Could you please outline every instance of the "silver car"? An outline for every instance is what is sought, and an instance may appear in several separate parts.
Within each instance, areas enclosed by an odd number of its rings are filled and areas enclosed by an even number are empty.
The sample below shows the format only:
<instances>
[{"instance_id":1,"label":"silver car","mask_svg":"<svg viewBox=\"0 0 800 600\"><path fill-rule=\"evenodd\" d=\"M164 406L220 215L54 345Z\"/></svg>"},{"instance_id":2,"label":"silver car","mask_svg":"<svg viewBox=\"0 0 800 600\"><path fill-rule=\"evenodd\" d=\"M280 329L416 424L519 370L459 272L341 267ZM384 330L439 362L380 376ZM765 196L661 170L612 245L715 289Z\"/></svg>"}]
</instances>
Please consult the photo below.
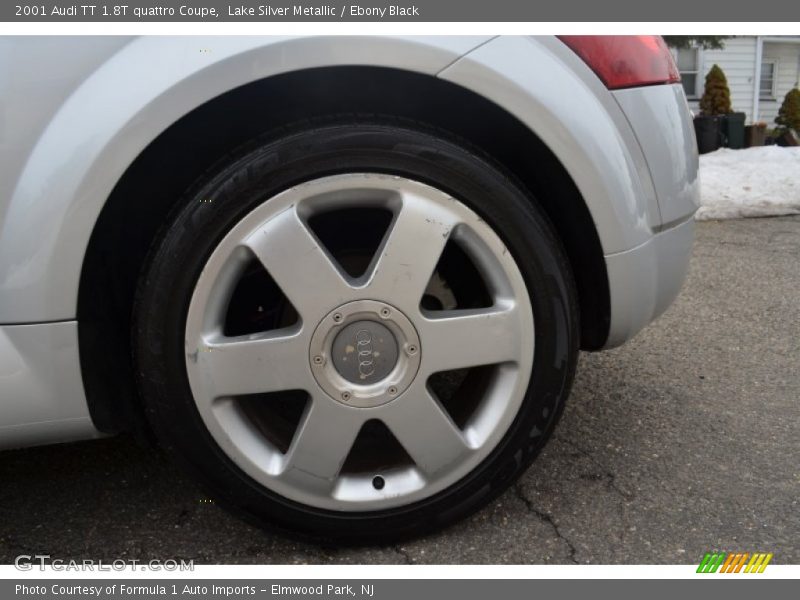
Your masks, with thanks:
<instances>
[{"instance_id":1,"label":"silver car","mask_svg":"<svg viewBox=\"0 0 800 600\"><path fill-rule=\"evenodd\" d=\"M690 255L698 193L694 132L678 72L661 37L648 36L489 37L0 37L0 448L97 438L120 432L153 433L162 447L196 476L218 501L266 525L317 539L379 542L440 527L479 509L513 483L541 451L565 406L580 349L601 350L622 344L666 309L682 285Z\"/></svg>"}]
</instances>

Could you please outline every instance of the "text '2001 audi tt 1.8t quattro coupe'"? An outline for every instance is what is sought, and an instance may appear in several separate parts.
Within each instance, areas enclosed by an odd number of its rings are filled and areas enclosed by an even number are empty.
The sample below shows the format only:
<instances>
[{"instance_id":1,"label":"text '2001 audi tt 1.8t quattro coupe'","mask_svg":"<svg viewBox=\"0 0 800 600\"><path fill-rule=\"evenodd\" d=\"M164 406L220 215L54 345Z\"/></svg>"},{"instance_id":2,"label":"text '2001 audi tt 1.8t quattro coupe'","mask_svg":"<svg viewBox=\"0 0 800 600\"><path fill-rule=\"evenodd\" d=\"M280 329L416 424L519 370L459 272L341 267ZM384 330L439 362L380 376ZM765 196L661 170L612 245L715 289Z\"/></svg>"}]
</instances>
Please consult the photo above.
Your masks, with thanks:
<instances>
[{"instance_id":1,"label":"text '2001 audi tt 1.8t quattro coupe'","mask_svg":"<svg viewBox=\"0 0 800 600\"><path fill-rule=\"evenodd\" d=\"M320 539L382 541L446 525L478 509L508 487L528 466L551 434L568 396L579 349L600 350L622 344L663 311L680 290L690 255L697 198L697 160L691 120L675 64L661 37L643 36L406 38L408 37L92 37L0 39L2 130L0 142L0 446L7 448L92 438L124 431L153 431L162 447L195 475L221 503L277 528Z\"/></svg>"}]
</instances>

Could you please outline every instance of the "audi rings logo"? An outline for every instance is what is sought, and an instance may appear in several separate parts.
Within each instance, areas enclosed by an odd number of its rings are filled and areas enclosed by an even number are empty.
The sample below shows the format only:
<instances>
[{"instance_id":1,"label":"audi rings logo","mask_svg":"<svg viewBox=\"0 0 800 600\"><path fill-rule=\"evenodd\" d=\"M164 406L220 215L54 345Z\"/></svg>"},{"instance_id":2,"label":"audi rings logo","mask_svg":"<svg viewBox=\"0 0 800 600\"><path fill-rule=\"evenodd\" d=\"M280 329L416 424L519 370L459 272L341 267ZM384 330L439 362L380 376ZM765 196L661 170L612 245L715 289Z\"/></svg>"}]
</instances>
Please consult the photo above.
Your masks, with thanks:
<instances>
[{"instance_id":1,"label":"audi rings logo","mask_svg":"<svg viewBox=\"0 0 800 600\"><path fill-rule=\"evenodd\" d=\"M371 333L365 329L360 329L356 334L355 338L358 360L358 371L361 379L366 379L374 373L374 354Z\"/></svg>"}]
</instances>

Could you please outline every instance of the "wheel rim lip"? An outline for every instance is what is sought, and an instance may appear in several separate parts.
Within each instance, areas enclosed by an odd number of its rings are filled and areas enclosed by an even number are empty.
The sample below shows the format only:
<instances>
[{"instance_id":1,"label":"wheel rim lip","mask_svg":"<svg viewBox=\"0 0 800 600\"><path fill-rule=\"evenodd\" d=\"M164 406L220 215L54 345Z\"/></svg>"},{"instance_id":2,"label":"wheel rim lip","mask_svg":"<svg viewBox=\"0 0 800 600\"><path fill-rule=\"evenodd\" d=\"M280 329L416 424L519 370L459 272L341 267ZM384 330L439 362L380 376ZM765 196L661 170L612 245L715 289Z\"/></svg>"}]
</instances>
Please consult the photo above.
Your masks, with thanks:
<instances>
[{"instance_id":1,"label":"wheel rim lip","mask_svg":"<svg viewBox=\"0 0 800 600\"><path fill-rule=\"evenodd\" d=\"M408 178L376 173L349 173L314 179L265 199L237 223L214 248L197 280L187 312L185 332L187 376L196 407L208 431L229 459L256 482L284 498L320 509L351 512L372 511L400 507L425 499L453 485L480 465L505 436L519 411L531 376L534 347L533 313L527 288L518 267L502 241L486 222L464 203L429 185ZM221 292L236 282L232 260L242 241L283 211L294 209L307 218L324 203L338 203L338 207L351 207L374 201L378 192L378 204L393 205L404 194L413 194L441 207L446 206L462 215L465 226L452 234L466 244L480 242L484 258L501 267L505 296L522 308L518 313L522 341L515 365L499 364L493 394L494 427L488 433L464 429L464 436L472 452L448 471L432 476L413 466L379 473L385 481L383 491L392 490L393 494L379 492L368 485L375 474L338 476L330 494L321 494L281 480L282 456L265 456L263 442L230 400L225 398L209 399L210 390L196 362L191 359L191 349L204 340L220 335L208 315L219 310ZM319 322L308 322L303 314L295 327L280 332L307 341L308 348ZM310 401L336 402L317 385ZM430 317L418 309L418 314L408 315L411 323L423 322ZM308 382L315 382L308 355L298 358L308 364ZM426 378L437 371L420 368L416 379ZM388 298L367 298L373 300L390 303ZM336 307L331 300L330 311ZM353 411L372 410L349 408Z\"/></svg>"}]
</instances>

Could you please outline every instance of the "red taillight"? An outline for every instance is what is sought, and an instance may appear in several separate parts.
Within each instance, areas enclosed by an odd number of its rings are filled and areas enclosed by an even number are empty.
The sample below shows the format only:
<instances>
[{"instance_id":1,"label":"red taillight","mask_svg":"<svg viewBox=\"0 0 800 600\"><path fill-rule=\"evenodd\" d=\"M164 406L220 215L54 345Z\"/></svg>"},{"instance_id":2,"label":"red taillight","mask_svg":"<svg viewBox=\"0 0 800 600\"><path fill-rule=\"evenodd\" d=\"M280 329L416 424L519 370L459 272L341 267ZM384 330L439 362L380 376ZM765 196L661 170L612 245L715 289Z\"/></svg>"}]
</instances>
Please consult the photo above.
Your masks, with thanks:
<instances>
[{"instance_id":1,"label":"red taillight","mask_svg":"<svg viewBox=\"0 0 800 600\"><path fill-rule=\"evenodd\" d=\"M676 82L680 81L680 75L671 53L661 36L558 36L562 41L580 56L605 84L608 88L613 89Z\"/></svg>"}]
</instances>

